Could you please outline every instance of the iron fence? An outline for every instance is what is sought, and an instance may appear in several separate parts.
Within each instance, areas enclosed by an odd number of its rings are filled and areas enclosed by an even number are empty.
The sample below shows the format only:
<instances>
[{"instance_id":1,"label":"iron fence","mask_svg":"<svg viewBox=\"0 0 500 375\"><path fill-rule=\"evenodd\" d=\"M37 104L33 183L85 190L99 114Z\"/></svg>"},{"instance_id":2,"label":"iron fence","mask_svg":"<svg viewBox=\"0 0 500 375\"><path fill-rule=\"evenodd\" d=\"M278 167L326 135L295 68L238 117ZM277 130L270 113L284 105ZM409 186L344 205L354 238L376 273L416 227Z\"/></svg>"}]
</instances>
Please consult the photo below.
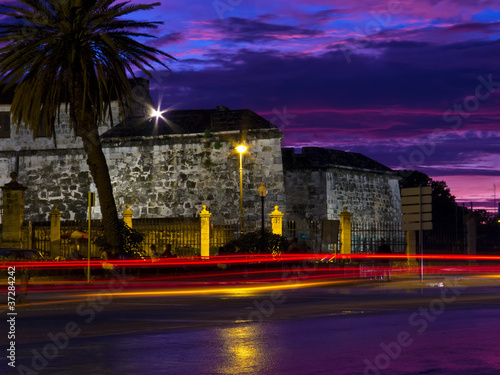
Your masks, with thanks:
<instances>
[{"instance_id":1,"label":"iron fence","mask_svg":"<svg viewBox=\"0 0 500 375\"><path fill-rule=\"evenodd\" d=\"M195 256L200 254L200 222L199 218L164 218L160 219L133 219L133 228L139 232L144 236L144 240L142 244L142 249L146 254L151 256L151 245L155 245L160 254L170 245L173 253L179 256ZM74 245L78 244L80 254L86 256L88 253L88 220L78 220L76 221L61 221L60 256L68 259L73 250ZM50 256L51 238L50 222L34 222L32 232L32 246L39 250L47 256ZM101 253L100 249L94 244L94 239L104 234L101 220L92 220L91 225L91 247L90 256L94 258L100 257ZM85 236L78 240L72 239L70 234L76 231L82 232Z\"/></svg>"},{"instance_id":2,"label":"iron fence","mask_svg":"<svg viewBox=\"0 0 500 375\"><path fill-rule=\"evenodd\" d=\"M401 223L388 222L376 223L352 222L351 233L352 237L351 244L352 253L364 254L365 253L376 253L380 245L384 242L389 245L392 252L395 253L405 253L406 249L406 237L405 233L401 228Z\"/></svg>"},{"instance_id":3,"label":"iron fence","mask_svg":"<svg viewBox=\"0 0 500 375\"><path fill-rule=\"evenodd\" d=\"M239 220L229 220L221 221L213 220L210 225L210 246L215 253L221 247L233 240L240 238L242 230ZM244 220L243 234L251 232L261 231L262 227L262 220ZM271 229L270 223L264 222L264 229L269 232Z\"/></svg>"},{"instance_id":4,"label":"iron fence","mask_svg":"<svg viewBox=\"0 0 500 375\"><path fill-rule=\"evenodd\" d=\"M33 222L32 225L32 247L42 252L46 256L50 255L51 231L50 227L50 223L43 223Z\"/></svg>"},{"instance_id":5,"label":"iron fence","mask_svg":"<svg viewBox=\"0 0 500 375\"><path fill-rule=\"evenodd\" d=\"M64 258L68 259L73 251L74 246L78 245L80 255L88 256L88 220L74 220L72 221L62 221L60 229L60 256ZM50 257L51 241L51 230L49 222L33 222L32 226L31 241L32 247L42 252L45 256ZM92 220L91 225L91 239L93 239L103 234L102 224L100 220ZM100 251L91 240L91 248L90 257L100 257ZM71 234L76 231L84 234L84 236L77 240L71 238Z\"/></svg>"},{"instance_id":6,"label":"iron fence","mask_svg":"<svg viewBox=\"0 0 500 375\"><path fill-rule=\"evenodd\" d=\"M170 244L172 252L178 256L200 256L201 238L200 218L161 218L159 219L133 219L133 228L145 236L142 249L151 256L151 245L155 245L160 255ZM406 232L402 231L400 223L372 223L352 222L351 233L351 245L352 253L375 253L384 239L394 253L406 253ZM320 220L305 220L301 221L284 221L282 234L290 240L295 238L307 248L316 253L323 252L333 253L340 252L341 247L340 240L341 236L340 229L337 243L323 243L322 223ZM448 228L442 224L429 231L424 231L424 251L440 254L467 254L467 233L465 229ZM225 221L212 220L210 224L210 254L217 254L218 249L241 235L241 228L239 220ZM479 226L477 232L477 254L500 254L500 228ZM87 234L89 223L85 220L77 221L61 221L60 256L69 258L76 241L70 237L75 230ZM51 244L50 222L32 222L30 232L31 246L49 256ZM103 232L101 220L91 220L91 239L101 236ZM245 220L244 233L261 230L261 220ZM88 254L88 239L84 237L78 241L81 256ZM100 251L91 240L91 257L100 257ZM270 222L265 222L265 230L271 230ZM416 249L419 248L417 235Z\"/></svg>"},{"instance_id":7,"label":"iron fence","mask_svg":"<svg viewBox=\"0 0 500 375\"><path fill-rule=\"evenodd\" d=\"M286 237L290 240L296 239L298 243L302 243L307 248L319 251L322 245L321 236L321 221L311 220L305 220L301 221L297 220L287 221L284 223L283 234Z\"/></svg>"},{"instance_id":8,"label":"iron fence","mask_svg":"<svg viewBox=\"0 0 500 375\"><path fill-rule=\"evenodd\" d=\"M433 229L428 231L423 231L423 248L425 252L436 254L467 254L467 238L468 234L465 228L441 223L433 223Z\"/></svg>"},{"instance_id":9,"label":"iron fence","mask_svg":"<svg viewBox=\"0 0 500 375\"><path fill-rule=\"evenodd\" d=\"M500 254L500 224L497 226L493 226L479 225L477 231L476 235L477 245L476 249L478 255L496 255Z\"/></svg>"},{"instance_id":10,"label":"iron fence","mask_svg":"<svg viewBox=\"0 0 500 375\"><path fill-rule=\"evenodd\" d=\"M145 236L142 244L142 248L148 256L152 256L151 249L151 245L155 245L160 256L169 245L172 253L180 257L199 256L201 244L201 224L199 218L168 218L150 219L144 218L142 219L133 219L133 228Z\"/></svg>"}]
</instances>

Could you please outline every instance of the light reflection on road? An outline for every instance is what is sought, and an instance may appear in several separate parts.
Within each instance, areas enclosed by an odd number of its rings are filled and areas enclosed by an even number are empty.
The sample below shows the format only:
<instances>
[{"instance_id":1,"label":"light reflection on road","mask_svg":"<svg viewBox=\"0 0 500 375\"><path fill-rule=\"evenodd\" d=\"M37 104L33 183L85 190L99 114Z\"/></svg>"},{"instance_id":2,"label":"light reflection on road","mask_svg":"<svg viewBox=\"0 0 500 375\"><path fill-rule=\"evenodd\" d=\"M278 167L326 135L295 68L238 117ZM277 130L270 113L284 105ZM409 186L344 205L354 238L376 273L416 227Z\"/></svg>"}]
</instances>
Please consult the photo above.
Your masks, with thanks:
<instances>
[{"instance_id":1,"label":"light reflection on road","mask_svg":"<svg viewBox=\"0 0 500 375\"><path fill-rule=\"evenodd\" d=\"M215 373L222 374L256 374L263 373L264 369L268 368L270 355L268 348L264 348L262 344L266 342L265 337L264 325L256 324L250 325L241 325L222 329L217 332L217 339L221 344L221 348L222 358L218 358L220 363L215 364Z\"/></svg>"}]
</instances>

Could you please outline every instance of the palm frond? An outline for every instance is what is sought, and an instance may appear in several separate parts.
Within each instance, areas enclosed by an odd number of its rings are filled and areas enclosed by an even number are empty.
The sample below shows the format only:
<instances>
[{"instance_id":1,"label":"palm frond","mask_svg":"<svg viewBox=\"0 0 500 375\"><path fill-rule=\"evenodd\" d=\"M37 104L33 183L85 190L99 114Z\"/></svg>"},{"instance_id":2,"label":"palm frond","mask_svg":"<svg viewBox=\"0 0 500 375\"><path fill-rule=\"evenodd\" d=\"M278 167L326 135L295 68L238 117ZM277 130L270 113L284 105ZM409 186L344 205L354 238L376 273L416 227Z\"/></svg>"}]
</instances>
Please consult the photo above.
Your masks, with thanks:
<instances>
[{"instance_id":1,"label":"palm frond","mask_svg":"<svg viewBox=\"0 0 500 375\"><path fill-rule=\"evenodd\" d=\"M21 6L2 6L9 11L1 12L15 22L0 25L0 42L5 44L0 50L0 80L7 88L16 85L14 97L11 108L13 121L19 126L24 125L36 134L43 123L51 136L55 137L55 121L60 118L62 105L64 109L70 111L70 126L77 136L90 126L97 126L111 116L111 101L117 100L122 116L126 107L130 106L131 92L127 74L134 78L136 68L149 76L155 64L168 68L163 58L175 60L173 56L137 41L137 37L155 38L140 29L155 29L162 23L127 20L122 17L138 11L154 9L160 3L144 4L132 4L128 1L116 3L111 0L48 0L44 1L20 0ZM83 115L90 107L94 124L83 123Z\"/></svg>"}]
</instances>

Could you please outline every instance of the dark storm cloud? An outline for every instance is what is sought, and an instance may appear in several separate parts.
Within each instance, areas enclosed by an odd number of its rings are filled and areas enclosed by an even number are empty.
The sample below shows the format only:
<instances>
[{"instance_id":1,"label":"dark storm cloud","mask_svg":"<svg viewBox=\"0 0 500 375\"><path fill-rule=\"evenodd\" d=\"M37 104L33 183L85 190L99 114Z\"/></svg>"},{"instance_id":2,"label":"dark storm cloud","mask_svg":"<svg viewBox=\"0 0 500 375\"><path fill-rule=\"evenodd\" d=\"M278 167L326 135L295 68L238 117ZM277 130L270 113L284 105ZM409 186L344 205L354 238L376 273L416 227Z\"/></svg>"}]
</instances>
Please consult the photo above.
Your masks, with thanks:
<instances>
[{"instance_id":1,"label":"dark storm cloud","mask_svg":"<svg viewBox=\"0 0 500 375\"><path fill-rule=\"evenodd\" d=\"M210 55L208 61L221 67L206 68L202 71L186 71L173 74L165 91L172 101L187 107L213 107L213 101L227 100L231 106L252 108L258 111L270 110L269 105L287 105L291 110L312 109L337 109L330 116L341 116L345 110L345 121L358 121L362 118L386 115L397 119L399 113L403 117L409 114L418 121L419 116L436 116L436 122L442 121L442 114L456 102L474 94L480 76L494 75L500 81L497 74L485 68L481 61L492 59L500 60L500 42L471 42L439 47L424 43L394 42L373 43L370 49L378 51L376 56L361 53L348 65L341 51L327 52L319 56L300 54L284 54L274 51L256 52L243 49L232 55L216 53ZM178 85L191 87L191 91L200 95L181 97L173 96L172 91ZM436 124L427 125L423 123L419 126L433 128ZM359 114L353 113L353 109L360 109ZM498 100L492 95L490 102ZM201 98L210 98L210 103ZM365 113L366 110L377 111Z\"/></svg>"},{"instance_id":2,"label":"dark storm cloud","mask_svg":"<svg viewBox=\"0 0 500 375\"><path fill-rule=\"evenodd\" d=\"M443 32L465 32L469 33L474 32L479 32L490 35L497 34L499 30L500 22L486 23L475 22L473 23L467 23L454 25L444 30Z\"/></svg>"},{"instance_id":3,"label":"dark storm cloud","mask_svg":"<svg viewBox=\"0 0 500 375\"><path fill-rule=\"evenodd\" d=\"M286 39L293 39L309 37L314 37L322 34L322 31L287 25L282 25L235 17L230 17L221 22L217 19L212 23L212 27L220 33L226 41L241 42L246 42L251 43L259 41L281 40Z\"/></svg>"},{"instance_id":4,"label":"dark storm cloud","mask_svg":"<svg viewBox=\"0 0 500 375\"><path fill-rule=\"evenodd\" d=\"M150 42L149 44L157 48L161 48L163 46L179 42L185 40L185 36L180 32L174 32L167 34L156 39Z\"/></svg>"},{"instance_id":5,"label":"dark storm cloud","mask_svg":"<svg viewBox=\"0 0 500 375\"><path fill-rule=\"evenodd\" d=\"M500 143L500 137L488 135L488 143L492 144L487 147L482 147L485 142L485 135L477 134L473 132L466 132L461 134L450 133L442 134L437 138L433 139L425 138L412 145L405 142L391 142L380 140L361 142L351 139L349 143L339 137L337 144L341 149L360 153L372 158L394 169L402 169L417 170L430 175L460 175L464 176L471 175L500 176L500 172L496 166L500 157L499 151Z\"/></svg>"},{"instance_id":6,"label":"dark storm cloud","mask_svg":"<svg viewBox=\"0 0 500 375\"><path fill-rule=\"evenodd\" d=\"M480 82L477 77L487 78L491 74L494 82L500 83L500 72L488 69L491 65L480 62L499 58L499 42L464 42L441 46L424 43L390 41L371 44L368 50L376 53L360 52L348 65L341 51L330 51L317 56L301 54L286 54L276 51L255 52L243 49L232 55L216 53L210 55L210 62L218 62L215 66L198 71L173 72L169 77L161 93L165 107L172 104L176 108L214 108L218 105L224 105L234 109L247 108L254 110L281 128L285 136L284 145L327 147L361 153L395 169L416 169L431 175L481 174L492 176L500 175L494 160L500 160L499 134L489 134L498 130L500 95L493 93L488 99L478 102L478 108L460 116L460 127L454 122L445 122L443 116L446 111L453 110L455 104L463 106L464 98L473 97Z\"/></svg>"}]
</instances>

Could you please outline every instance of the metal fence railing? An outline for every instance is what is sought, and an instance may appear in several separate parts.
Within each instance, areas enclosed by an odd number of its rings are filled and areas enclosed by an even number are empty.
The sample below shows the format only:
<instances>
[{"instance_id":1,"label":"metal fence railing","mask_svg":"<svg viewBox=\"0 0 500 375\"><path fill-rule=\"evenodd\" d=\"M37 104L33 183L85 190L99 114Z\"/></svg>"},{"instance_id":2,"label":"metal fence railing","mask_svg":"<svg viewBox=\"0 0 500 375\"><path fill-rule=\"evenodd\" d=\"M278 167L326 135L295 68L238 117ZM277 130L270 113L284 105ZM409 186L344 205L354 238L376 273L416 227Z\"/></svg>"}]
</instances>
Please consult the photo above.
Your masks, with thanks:
<instances>
[{"instance_id":1,"label":"metal fence railing","mask_svg":"<svg viewBox=\"0 0 500 375\"><path fill-rule=\"evenodd\" d=\"M494 226L479 225L476 235L477 244L476 246L478 255L496 255L500 254L500 222L498 225Z\"/></svg>"},{"instance_id":2,"label":"metal fence railing","mask_svg":"<svg viewBox=\"0 0 500 375\"><path fill-rule=\"evenodd\" d=\"M328 251L334 251L339 248L339 243L335 244L327 244L322 241L322 220L294 220L284 222L283 231L283 235L290 240L295 239L305 247L310 249L315 252Z\"/></svg>"},{"instance_id":3,"label":"metal fence railing","mask_svg":"<svg viewBox=\"0 0 500 375\"><path fill-rule=\"evenodd\" d=\"M172 253L180 257L191 256L196 256L200 255L201 240L200 225L200 218L161 218L159 219L133 219L133 228L145 236L142 244L142 248L147 254L151 256L151 245L155 245L158 253L161 255L170 244Z\"/></svg>"},{"instance_id":4,"label":"metal fence railing","mask_svg":"<svg viewBox=\"0 0 500 375\"><path fill-rule=\"evenodd\" d=\"M145 236L141 248L151 256L151 245L155 245L158 253L162 253L169 244L172 252L178 256L200 256L201 240L200 218L170 218L148 219L133 219L133 228ZM351 250L353 254L375 253L382 242L386 242L394 253L405 253L407 247L406 232L402 231L400 223L366 223L353 221L351 229ZM324 243L324 235L321 220L283 221L283 236L289 240L296 239L312 252L338 253L341 249L341 234L339 230L337 243ZM466 229L449 231L441 224L430 231L424 231L424 251L445 254L466 254L468 242ZM210 220L210 254L216 254L218 249L241 235L241 228L239 220ZM29 246L49 255L51 243L50 222L34 222L24 226L30 234ZM500 230L496 228L479 227L476 234L477 254L500 254ZM70 254L75 241L69 237L73 231L79 231L87 234L88 224L86 220L77 221L61 221L61 230L60 255L67 258ZM246 220L243 233L259 231L261 227L261 220ZM92 220L91 231L91 240L103 234L102 224L100 220ZM86 237L79 241L81 254L87 254L88 241ZM91 242L91 257L100 257L100 250ZM265 223L265 230L271 230L271 224L268 219Z\"/></svg>"},{"instance_id":5,"label":"metal fence railing","mask_svg":"<svg viewBox=\"0 0 500 375\"><path fill-rule=\"evenodd\" d=\"M190 256L199 255L200 249L200 222L199 218L163 218L159 219L134 219L132 227L143 235L142 249L147 255L151 255L151 244L155 245L158 253L163 253L167 246L170 245L173 253L179 256ZM86 236L79 240L80 254L88 254L88 220L79 220L77 221L61 221L61 230L60 255L66 259L70 256L75 240L70 237L71 233L78 231L84 233ZM50 246L51 240L50 223L44 222L42 223L32 223L32 247L39 250L46 255L50 255ZM100 257L101 251L94 243L92 240L104 234L101 220L92 220L91 227L91 257Z\"/></svg>"},{"instance_id":6,"label":"metal fence railing","mask_svg":"<svg viewBox=\"0 0 500 375\"><path fill-rule=\"evenodd\" d=\"M210 247L215 251L229 242L239 238L241 235L241 225L239 220L229 220L221 221L213 220L210 225ZM258 231L262 229L262 220L244 220L243 234ZM266 231L270 231L271 227L269 222L264 222L264 228Z\"/></svg>"},{"instance_id":7,"label":"metal fence railing","mask_svg":"<svg viewBox=\"0 0 500 375\"><path fill-rule=\"evenodd\" d=\"M392 252L395 253L405 253L406 249L406 237L405 233L401 228L401 223L386 222L378 223L352 222L351 232L352 236L351 245L352 253L376 253L380 245L384 242L389 245Z\"/></svg>"},{"instance_id":8,"label":"metal fence railing","mask_svg":"<svg viewBox=\"0 0 500 375\"><path fill-rule=\"evenodd\" d=\"M433 230L423 231L423 247L425 252L436 254L467 254L467 239L468 233L466 232L466 228L458 228L453 226L440 223L439 224L433 223Z\"/></svg>"}]
</instances>

